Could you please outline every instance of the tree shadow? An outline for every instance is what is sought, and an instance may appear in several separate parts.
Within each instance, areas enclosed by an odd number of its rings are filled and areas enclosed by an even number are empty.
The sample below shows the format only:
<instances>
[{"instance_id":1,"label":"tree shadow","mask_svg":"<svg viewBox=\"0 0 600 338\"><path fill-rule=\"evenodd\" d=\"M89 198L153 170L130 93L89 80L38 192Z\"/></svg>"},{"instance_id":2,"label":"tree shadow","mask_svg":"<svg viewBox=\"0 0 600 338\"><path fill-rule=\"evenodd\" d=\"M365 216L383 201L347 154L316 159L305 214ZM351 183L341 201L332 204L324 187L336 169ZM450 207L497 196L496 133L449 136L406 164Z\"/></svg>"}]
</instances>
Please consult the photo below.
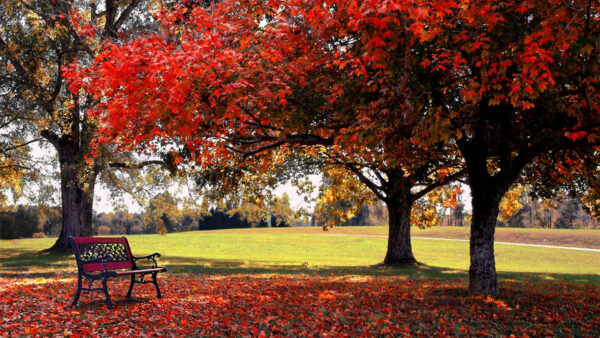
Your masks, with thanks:
<instances>
[{"instance_id":1,"label":"tree shadow","mask_svg":"<svg viewBox=\"0 0 600 338\"><path fill-rule=\"evenodd\" d=\"M21 278L54 277L52 276L62 275L66 272L75 272L76 268L72 254L59 254L57 253L49 254L19 249L0 249L0 277Z\"/></svg>"},{"instance_id":2,"label":"tree shadow","mask_svg":"<svg viewBox=\"0 0 600 338\"><path fill-rule=\"evenodd\" d=\"M311 266L307 264L294 264L294 262L253 261L226 259L179 257L165 257L161 260L170 272L177 273L210 274L251 274L298 274L318 276L329 276L334 275L339 276L348 275L371 276L403 276L411 278L466 278L464 271L430 266L423 264L400 266L371 265L363 266Z\"/></svg>"},{"instance_id":3,"label":"tree shadow","mask_svg":"<svg viewBox=\"0 0 600 338\"><path fill-rule=\"evenodd\" d=\"M321 276L342 276L347 275L370 276L401 276L413 279L431 278L440 279L468 279L468 271L420 264L404 266L385 266L380 264L364 266L314 266L292 262L247 260L239 259L221 259L198 257L162 256L159 264L167 267L168 273L182 273L210 275L214 274L233 275L244 274L248 275L263 274L281 274ZM42 253L19 249L0 249L0 277L9 278L29 278L63 276L67 274L76 274L76 267L75 260L72 254ZM515 272L501 272L497 273L500 281L514 281L549 282L562 281L578 284L600 285L600 274L571 274L549 273Z\"/></svg>"}]
</instances>

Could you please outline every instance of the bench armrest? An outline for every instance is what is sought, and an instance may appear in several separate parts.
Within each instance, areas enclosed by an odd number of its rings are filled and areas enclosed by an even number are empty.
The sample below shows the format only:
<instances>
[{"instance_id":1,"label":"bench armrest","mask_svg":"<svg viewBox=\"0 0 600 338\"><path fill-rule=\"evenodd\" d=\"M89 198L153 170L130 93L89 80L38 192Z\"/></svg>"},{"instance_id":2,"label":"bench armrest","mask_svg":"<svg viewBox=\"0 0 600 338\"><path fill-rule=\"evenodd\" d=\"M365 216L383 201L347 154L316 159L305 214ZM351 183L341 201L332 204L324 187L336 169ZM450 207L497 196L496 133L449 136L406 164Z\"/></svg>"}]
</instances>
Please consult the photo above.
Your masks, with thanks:
<instances>
[{"instance_id":1,"label":"bench armrest","mask_svg":"<svg viewBox=\"0 0 600 338\"><path fill-rule=\"evenodd\" d=\"M158 258L162 255L159 253L154 253L152 254L147 256L133 257L134 262L138 260L146 259L147 260L152 260L154 265L154 267L159 267L155 258Z\"/></svg>"}]
</instances>

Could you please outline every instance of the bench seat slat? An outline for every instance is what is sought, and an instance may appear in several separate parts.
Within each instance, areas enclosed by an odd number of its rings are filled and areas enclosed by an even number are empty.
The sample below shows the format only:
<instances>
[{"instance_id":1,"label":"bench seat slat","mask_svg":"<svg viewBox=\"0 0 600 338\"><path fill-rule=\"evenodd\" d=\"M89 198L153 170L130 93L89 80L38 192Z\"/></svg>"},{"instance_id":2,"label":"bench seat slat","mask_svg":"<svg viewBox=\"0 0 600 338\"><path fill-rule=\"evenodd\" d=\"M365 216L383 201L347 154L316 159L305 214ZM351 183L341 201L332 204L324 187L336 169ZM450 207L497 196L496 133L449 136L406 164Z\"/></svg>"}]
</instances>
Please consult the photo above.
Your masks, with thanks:
<instances>
[{"instance_id":1,"label":"bench seat slat","mask_svg":"<svg viewBox=\"0 0 600 338\"><path fill-rule=\"evenodd\" d=\"M122 269L129 269L133 268L133 263L130 261L118 261L116 262L105 262L106 266L109 270ZM84 270L87 272L91 272L102 271L106 269L102 263L86 263L88 264L84 264Z\"/></svg>"},{"instance_id":2,"label":"bench seat slat","mask_svg":"<svg viewBox=\"0 0 600 338\"><path fill-rule=\"evenodd\" d=\"M158 268L153 268L134 270L120 271L116 271L117 275L128 275L135 274L146 273L155 272L166 271L166 268L162 267L156 267Z\"/></svg>"}]
</instances>

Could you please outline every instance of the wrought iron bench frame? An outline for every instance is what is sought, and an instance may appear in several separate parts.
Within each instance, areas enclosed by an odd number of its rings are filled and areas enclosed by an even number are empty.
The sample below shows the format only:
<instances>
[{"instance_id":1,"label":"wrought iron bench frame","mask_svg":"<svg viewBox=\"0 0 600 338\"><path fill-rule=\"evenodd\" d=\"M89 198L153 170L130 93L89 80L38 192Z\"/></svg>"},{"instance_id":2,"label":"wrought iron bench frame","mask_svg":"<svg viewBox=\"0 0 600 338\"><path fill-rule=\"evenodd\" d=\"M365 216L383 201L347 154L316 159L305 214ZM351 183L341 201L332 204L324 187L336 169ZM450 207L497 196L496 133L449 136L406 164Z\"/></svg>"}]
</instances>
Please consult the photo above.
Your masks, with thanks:
<instances>
[{"instance_id":1,"label":"wrought iron bench frame","mask_svg":"<svg viewBox=\"0 0 600 338\"><path fill-rule=\"evenodd\" d=\"M160 253L155 253L147 256L137 257L132 255L128 241L125 237L69 237L69 241L74 251L78 269L78 283L76 295L71 307L75 307L79 300L82 291L102 291L105 295L108 308L112 310L112 304L108 289L108 278L130 275L130 285L126 297L129 300L135 283L140 284L153 283L156 289L158 299L162 298L161 292L157 280L157 275L159 272L166 271L165 267L158 266L156 259L160 257ZM135 262L139 260L150 260L154 263L152 268L140 269ZM102 287L92 288L93 281L98 281L102 283ZM84 276L89 283L86 289L82 285ZM153 280L144 280L145 275L151 275ZM140 275L137 281L135 275Z\"/></svg>"}]
</instances>

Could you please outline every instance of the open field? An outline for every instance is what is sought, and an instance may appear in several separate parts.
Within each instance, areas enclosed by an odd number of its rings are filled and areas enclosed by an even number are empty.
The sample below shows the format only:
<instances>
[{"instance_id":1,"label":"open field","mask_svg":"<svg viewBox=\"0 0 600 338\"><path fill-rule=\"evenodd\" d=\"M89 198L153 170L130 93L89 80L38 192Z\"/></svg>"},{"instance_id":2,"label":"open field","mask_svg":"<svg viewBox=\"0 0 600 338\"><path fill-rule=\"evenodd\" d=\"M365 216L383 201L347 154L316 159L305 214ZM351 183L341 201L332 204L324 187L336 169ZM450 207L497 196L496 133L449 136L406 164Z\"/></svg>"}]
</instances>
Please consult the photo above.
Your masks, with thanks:
<instances>
[{"instance_id":1,"label":"open field","mask_svg":"<svg viewBox=\"0 0 600 338\"><path fill-rule=\"evenodd\" d=\"M496 228L495 240L498 242L508 242L562 246L583 247L596 249L600 249L600 229L596 230L591 230L585 229L581 230L557 229L537 229L515 228ZM225 233L261 233L330 234L371 235L386 236L389 229L385 226L369 226L367 227L340 227L331 229L325 232L319 227L287 228L276 228L268 229L264 228L250 229L242 229L220 230ZM424 237L430 237L469 240L469 227L434 227L425 229L413 228L411 229L413 238Z\"/></svg>"}]
</instances>

